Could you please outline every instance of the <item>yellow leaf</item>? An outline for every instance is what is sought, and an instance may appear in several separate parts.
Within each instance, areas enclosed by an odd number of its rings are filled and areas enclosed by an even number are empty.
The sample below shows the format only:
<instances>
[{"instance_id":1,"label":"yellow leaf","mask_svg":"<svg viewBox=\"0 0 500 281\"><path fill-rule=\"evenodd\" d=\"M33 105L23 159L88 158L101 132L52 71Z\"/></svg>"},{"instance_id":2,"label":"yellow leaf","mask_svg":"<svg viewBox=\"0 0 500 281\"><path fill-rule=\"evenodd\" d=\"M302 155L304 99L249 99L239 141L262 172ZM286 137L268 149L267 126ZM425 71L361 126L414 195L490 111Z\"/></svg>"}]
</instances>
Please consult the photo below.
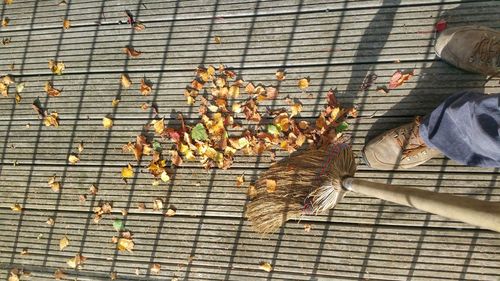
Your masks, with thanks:
<instances>
[{"instance_id":1,"label":"yellow leaf","mask_svg":"<svg viewBox=\"0 0 500 281\"><path fill-rule=\"evenodd\" d=\"M334 107L336 108L333 108L331 113L330 115L334 122L339 116L340 110L340 108L338 107Z\"/></svg>"},{"instance_id":2,"label":"yellow leaf","mask_svg":"<svg viewBox=\"0 0 500 281\"><path fill-rule=\"evenodd\" d=\"M214 39L215 43L220 44L221 44L221 38L219 36L215 36Z\"/></svg>"},{"instance_id":3,"label":"yellow leaf","mask_svg":"<svg viewBox=\"0 0 500 281\"><path fill-rule=\"evenodd\" d=\"M2 27L7 27L10 21L11 20L7 17L5 17L2 21Z\"/></svg>"},{"instance_id":4,"label":"yellow leaf","mask_svg":"<svg viewBox=\"0 0 500 281\"><path fill-rule=\"evenodd\" d=\"M8 86L5 84L1 82L0 83L0 94L5 97L9 96L8 95Z\"/></svg>"},{"instance_id":5,"label":"yellow leaf","mask_svg":"<svg viewBox=\"0 0 500 281\"><path fill-rule=\"evenodd\" d=\"M3 76L2 79L2 83L8 86L9 85L14 83L14 79L9 75L5 75L7 76Z\"/></svg>"},{"instance_id":6,"label":"yellow leaf","mask_svg":"<svg viewBox=\"0 0 500 281\"><path fill-rule=\"evenodd\" d=\"M21 102L22 98L22 96L18 93L16 91L15 98L16 104L19 104Z\"/></svg>"},{"instance_id":7,"label":"yellow leaf","mask_svg":"<svg viewBox=\"0 0 500 281\"><path fill-rule=\"evenodd\" d=\"M104 117L102 121L102 123L104 127L104 128L108 129L112 127L113 127L113 120L107 117Z\"/></svg>"},{"instance_id":8,"label":"yellow leaf","mask_svg":"<svg viewBox=\"0 0 500 281\"><path fill-rule=\"evenodd\" d=\"M255 198L257 195L257 190L255 186L253 185L249 185L247 192L247 197L248 195L249 199L251 199Z\"/></svg>"},{"instance_id":9,"label":"yellow leaf","mask_svg":"<svg viewBox=\"0 0 500 281\"><path fill-rule=\"evenodd\" d=\"M163 171L161 175L161 180L165 182L167 182L171 179L170 178L166 171Z\"/></svg>"},{"instance_id":10,"label":"yellow leaf","mask_svg":"<svg viewBox=\"0 0 500 281\"><path fill-rule=\"evenodd\" d=\"M240 113L242 111L241 108L241 104L238 102L236 102L232 104L232 111L235 113Z\"/></svg>"},{"instance_id":11,"label":"yellow leaf","mask_svg":"<svg viewBox=\"0 0 500 281\"><path fill-rule=\"evenodd\" d=\"M4 0L4 3L7 5L9 5L13 3L13 0Z\"/></svg>"},{"instance_id":12,"label":"yellow leaf","mask_svg":"<svg viewBox=\"0 0 500 281\"><path fill-rule=\"evenodd\" d=\"M281 69L276 72L276 76L277 80L281 81L285 79L286 75L285 71Z\"/></svg>"},{"instance_id":13,"label":"yellow leaf","mask_svg":"<svg viewBox=\"0 0 500 281\"><path fill-rule=\"evenodd\" d=\"M131 87L132 83L132 82L127 74L121 74L121 83L123 87L127 89Z\"/></svg>"},{"instance_id":14,"label":"yellow leaf","mask_svg":"<svg viewBox=\"0 0 500 281\"><path fill-rule=\"evenodd\" d=\"M59 243L60 251L64 250L69 244L70 241L69 240L66 235L61 238Z\"/></svg>"},{"instance_id":15,"label":"yellow leaf","mask_svg":"<svg viewBox=\"0 0 500 281\"><path fill-rule=\"evenodd\" d=\"M113 107L117 107L120 101L120 99L115 99L117 98L113 99L111 103Z\"/></svg>"},{"instance_id":16,"label":"yellow leaf","mask_svg":"<svg viewBox=\"0 0 500 281\"><path fill-rule=\"evenodd\" d=\"M71 27L71 23L70 20L66 19L64 19L63 24L63 28L66 30L70 28Z\"/></svg>"},{"instance_id":17,"label":"yellow leaf","mask_svg":"<svg viewBox=\"0 0 500 281\"><path fill-rule=\"evenodd\" d=\"M122 169L121 174L124 179L133 177L134 176L134 172L131 165L129 163L128 166L123 168Z\"/></svg>"},{"instance_id":18,"label":"yellow leaf","mask_svg":"<svg viewBox=\"0 0 500 281\"><path fill-rule=\"evenodd\" d=\"M124 238L119 238L117 244L117 249L120 251L127 251L132 252L132 251L134 247L134 241L133 243L132 239Z\"/></svg>"},{"instance_id":19,"label":"yellow leaf","mask_svg":"<svg viewBox=\"0 0 500 281\"><path fill-rule=\"evenodd\" d=\"M47 115L44 117L44 121L43 121L45 126L51 126L58 127L59 125L58 118L58 114L57 112L53 112L49 115Z\"/></svg>"},{"instance_id":20,"label":"yellow leaf","mask_svg":"<svg viewBox=\"0 0 500 281\"><path fill-rule=\"evenodd\" d=\"M86 259L85 257L80 254L76 254L74 258L69 259L67 262L67 264L69 267L77 269L77 268L81 268Z\"/></svg>"},{"instance_id":21,"label":"yellow leaf","mask_svg":"<svg viewBox=\"0 0 500 281\"><path fill-rule=\"evenodd\" d=\"M80 159L77 155L73 154L70 154L68 158L68 160L71 164L75 164L80 161Z\"/></svg>"},{"instance_id":22,"label":"yellow leaf","mask_svg":"<svg viewBox=\"0 0 500 281\"><path fill-rule=\"evenodd\" d=\"M276 185L277 185L275 180L266 179L266 190L268 193L272 193L276 191Z\"/></svg>"},{"instance_id":23,"label":"yellow leaf","mask_svg":"<svg viewBox=\"0 0 500 281\"><path fill-rule=\"evenodd\" d=\"M308 78L302 78L298 81L298 85L299 89L304 90L309 87L309 85L310 79Z\"/></svg>"},{"instance_id":24,"label":"yellow leaf","mask_svg":"<svg viewBox=\"0 0 500 281\"><path fill-rule=\"evenodd\" d=\"M161 135L163 132L165 128L164 122L164 118L160 119L162 120L153 120L152 123L154 126L155 132L159 135Z\"/></svg>"},{"instance_id":25,"label":"yellow leaf","mask_svg":"<svg viewBox=\"0 0 500 281\"><path fill-rule=\"evenodd\" d=\"M272 270L272 265L270 263L266 262L260 262L259 267L259 269L263 270L267 272L271 272Z\"/></svg>"},{"instance_id":26,"label":"yellow leaf","mask_svg":"<svg viewBox=\"0 0 500 281\"><path fill-rule=\"evenodd\" d=\"M240 175L242 176L237 176L236 180L236 184L238 187L242 185L244 182L244 175Z\"/></svg>"},{"instance_id":27,"label":"yellow leaf","mask_svg":"<svg viewBox=\"0 0 500 281\"><path fill-rule=\"evenodd\" d=\"M240 92L240 87L236 85L234 85L230 87L228 92L228 96L230 97L237 98L239 96Z\"/></svg>"},{"instance_id":28,"label":"yellow leaf","mask_svg":"<svg viewBox=\"0 0 500 281\"><path fill-rule=\"evenodd\" d=\"M49 68L54 74L61 75L63 70L65 69L65 65L63 62L59 62L52 60L50 60L48 64Z\"/></svg>"},{"instance_id":29,"label":"yellow leaf","mask_svg":"<svg viewBox=\"0 0 500 281\"><path fill-rule=\"evenodd\" d=\"M19 203L17 203L12 206L11 207L12 210L15 211L19 212L23 210L21 209L23 209Z\"/></svg>"},{"instance_id":30,"label":"yellow leaf","mask_svg":"<svg viewBox=\"0 0 500 281\"><path fill-rule=\"evenodd\" d=\"M290 117L292 117L299 114L302 110L302 105L299 103L295 103L295 104L291 106L292 115L291 113Z\"/></svg>"},{"instance_id":31,"label":"yellow leaf","mask_svg":"<svg viewBox=\"0 0 500 281\"><path fill-rule=\"evenodd\" d=\"M50 188L51 186L52 191L57 192L59 191L61 187L60 182L51 182L53 183L49 183Z\"/></svg>"},{"instance_id":32,"label":"yellow leaf","mask_svg":"<svg viewBox=\"0 0 500 281\"><path fill-rule=\"evenodd\" d=\"M176 210L175 210L171 208L170 208L165 212L165 216L170 217L174 216L176 214Z\"/></svg>"}]
</instances>

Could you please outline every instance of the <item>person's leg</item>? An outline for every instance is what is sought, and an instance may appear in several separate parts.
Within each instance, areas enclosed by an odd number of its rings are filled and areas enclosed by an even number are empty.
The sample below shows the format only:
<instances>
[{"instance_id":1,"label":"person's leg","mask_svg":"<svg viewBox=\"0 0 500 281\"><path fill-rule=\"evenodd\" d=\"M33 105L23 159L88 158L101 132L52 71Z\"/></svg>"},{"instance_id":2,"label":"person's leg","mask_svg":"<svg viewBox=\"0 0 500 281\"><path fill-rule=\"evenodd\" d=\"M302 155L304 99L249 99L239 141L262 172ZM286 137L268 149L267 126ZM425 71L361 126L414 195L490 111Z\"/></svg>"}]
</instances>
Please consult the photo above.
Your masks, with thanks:
<instances>
[{"instance_id":1,"label":"person's leg","mask_svg":"<svg viewBox=\"0 0 500 281\"><path fill-rule=\"evenodd\" d=\"M453 95L448 98L430 114L423 119L420 128L420 136L427 145L440 151L449 158L457 161L466 165L489 167L500 167L500 94L485 95L481 93L469 92L466 91Z\"/></svg>"},{"instance_id":2,"label":"person's leg","mask_svg":"<svg viewBox=\"0 0 500 281\"><path fill-rule=\"evenodd\" d=\"M462 92L449 97L430 114L421 120L418 119L411 123L403 125L382 134L371 141L363 148L363 157L368 165L375 169L388 170L399 168L409 168L417 166L442 153L452 159L467 165L491 167L500 167L500 94L487 95L471 92Z\"/></svg>"}]
</instances>

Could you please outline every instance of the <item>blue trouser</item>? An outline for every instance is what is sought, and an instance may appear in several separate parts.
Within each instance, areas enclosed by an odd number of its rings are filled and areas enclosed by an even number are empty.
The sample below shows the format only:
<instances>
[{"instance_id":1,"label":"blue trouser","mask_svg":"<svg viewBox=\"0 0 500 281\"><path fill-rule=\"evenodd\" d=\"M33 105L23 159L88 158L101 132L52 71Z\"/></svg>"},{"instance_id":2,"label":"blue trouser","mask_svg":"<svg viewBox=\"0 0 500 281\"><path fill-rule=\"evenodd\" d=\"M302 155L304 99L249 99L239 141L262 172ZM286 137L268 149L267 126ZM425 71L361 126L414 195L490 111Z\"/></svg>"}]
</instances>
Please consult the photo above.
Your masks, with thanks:
<instances>
[{"instance_id":1,"label":"blue trouser","mask_svg":"<svg viewBox=\"0 0 500 281\"><path fill-rule=\"evenodd\" d=\"M420 135L426 144L431 147L438 149L445 155L450 158L466 165L488 167L500 167L500 94L492 94L488 95L480 93L464 91L450 96L431 113L423 119L420 128Z\"/></svg>"}]
</instances>

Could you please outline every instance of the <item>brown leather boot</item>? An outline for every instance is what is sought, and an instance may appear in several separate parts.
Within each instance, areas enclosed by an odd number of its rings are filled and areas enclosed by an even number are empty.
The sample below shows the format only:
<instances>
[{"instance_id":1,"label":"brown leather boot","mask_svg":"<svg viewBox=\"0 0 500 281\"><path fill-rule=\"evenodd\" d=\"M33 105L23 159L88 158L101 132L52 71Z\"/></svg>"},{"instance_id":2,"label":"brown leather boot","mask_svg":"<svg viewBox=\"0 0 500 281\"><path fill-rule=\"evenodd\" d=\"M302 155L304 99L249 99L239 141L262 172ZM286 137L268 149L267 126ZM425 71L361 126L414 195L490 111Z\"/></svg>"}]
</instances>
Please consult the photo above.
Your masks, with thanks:
<instances>
[{"instance_id":1,"label":"brown leather boot","mask_svg":"<svg viewBox=\"0 0 500 281\"><path fill-rule=\"evenodd\" d=\"M401 126L386 132L373 139L363 148L362 155L367 165L375 169L384 170L391 170L399 168L405 169L414 167L423 163L434 157L441 155L439 151L429 147L424 143L419 134L420 118L418 117L412 122Z\"/></svg>"},{"instance_id":2,"label":"brown leather boot","mask_svg":"<svg viewBox=\"0 0 500 281\"><path fill-rule=\"evenodd\" d=\"M500 72L500 32L487 27L477 26L463 26L461 27L449 28L443 31L436 42L435 47L436 54L445 61L461 69L468 71L496 77Z\"/></svg>"}]
</instances>

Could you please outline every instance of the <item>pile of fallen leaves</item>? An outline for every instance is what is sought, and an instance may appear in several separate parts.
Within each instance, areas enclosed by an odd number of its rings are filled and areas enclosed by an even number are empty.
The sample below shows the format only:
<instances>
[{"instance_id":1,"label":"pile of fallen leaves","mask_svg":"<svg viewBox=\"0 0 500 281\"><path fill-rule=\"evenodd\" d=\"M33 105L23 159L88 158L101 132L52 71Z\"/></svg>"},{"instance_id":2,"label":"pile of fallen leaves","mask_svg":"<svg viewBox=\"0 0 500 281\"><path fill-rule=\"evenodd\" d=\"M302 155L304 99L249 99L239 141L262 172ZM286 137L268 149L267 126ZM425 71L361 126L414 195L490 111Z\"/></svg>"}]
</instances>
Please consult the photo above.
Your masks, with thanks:
<instances>
[{"instance_id":1,"label":"pile of fallen leaves","mask_svg":"<svg viewBox=\"0 0 500 281\"><path fill-rule=\"evenodd\" d=\"M159 141L149 139L144 135L138 135L135 142L130 142L122 149L133 154L139 163L144 155L152 156L147 168L155 179L154 186L161 181L169 181L168 163L177 168L187 161L199 161L206 170L215 167L226 169L232 165L234 156L239 152L245 155L258 155L268 152L274 159L274 150L279 149L292 153L305 144L314 147L338 141L344 131L348 128L347 117L357 117L356 108L343 108L335 96L335 90L329 90L326 96L326 104L324 109L314 121L296 119L302 110L301 101L294 101L288 97L283 98L290 107L276 110L267 109L263 111L259 106L262 101L277 99L279 95L279 89L275 86L255 84L236 77L236 73L221 64L218 68L211 66L196 68L196 75L184 92L187 103L192 106L198 105L199 120L192 124L187 124L182 113L177 114L180 124L176 127L167 125L163 118L153 120L146 129L154 131L155 136L161 138L162 142L171 142L175 145L165 150ZM134 175L131 164L121 170L124 180ZM300 78L297 85L300 90L305 90L309 85L309 78ZM282 80L286 77L281 70L276 73L277 80ZM238 121L247 120L247 127Z\"/></svg>"}]
</instances>

